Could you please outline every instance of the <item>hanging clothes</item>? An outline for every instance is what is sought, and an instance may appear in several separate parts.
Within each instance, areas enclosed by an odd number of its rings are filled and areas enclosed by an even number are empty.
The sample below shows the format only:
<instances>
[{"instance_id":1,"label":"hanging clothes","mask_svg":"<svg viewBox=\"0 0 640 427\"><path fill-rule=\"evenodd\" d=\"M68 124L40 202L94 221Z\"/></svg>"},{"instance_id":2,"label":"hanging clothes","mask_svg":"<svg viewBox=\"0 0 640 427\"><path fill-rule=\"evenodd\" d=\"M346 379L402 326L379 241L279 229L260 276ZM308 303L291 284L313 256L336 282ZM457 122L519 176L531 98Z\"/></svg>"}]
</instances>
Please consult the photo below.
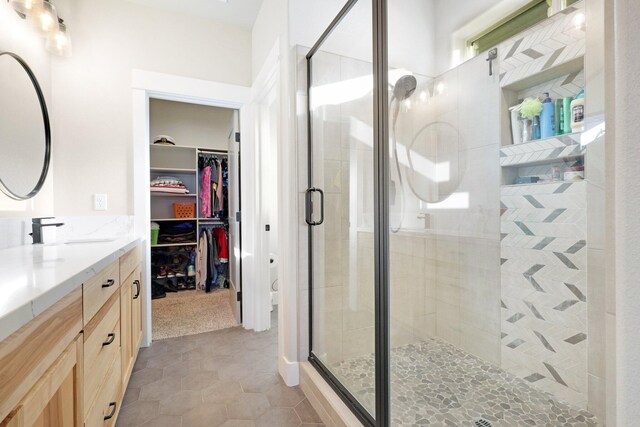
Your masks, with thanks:
<instances>
[{"instance_id":1,"label":"hanging clothes","mask_svg":"<svg viewBox=\"0 0 640 427\"><path fill-rule=\"evenodd\" d=\"M223 172L222 163L218 169L218 179L217 181L218 183L216 191L216 196L218 205L217 208L217 216L221 216L220 213L223 209Z\"/></svg>"},{"instance_id":2,"label":"hanging clothes","mask_svg":"<svg viewBox=\"0 0 640 427\"><path fill-rule=\"evenodd\" d=\"M196 277L197 289L204 290L206 289L207 278L211 276L207 274L208 272L208 250L209 244L206 233L202 232L200 235L196 261Z\"/></svg>"},{"instance_id":3,"label":"hanging clothes","mask_svg":"<svg viewBox=\"0 0 640 427\"><path fill-rule=\"evenodd\" d=\"M219 166L217 160L214 158L209 158L207 161L211 168L211 178L209 184L211 191L211 213L210 217L215 217L217 209L217 194L218 176L218 172Z\"/></svg>"},{"instance_id":4,"label":"hanging clothes","mask_svg":"<svg viewBox=\"0 0 640 427\"><path fill-rule=\"evenodd\" d=\"M228 263L229 254L228 249L227 239L225 230L222 228L213 228L213 234L215 238L217 245L218 251L218 255L221 263Z\"/></svg>"},{"instance_id":5,"label":"hanging clothes","mask_svg":"<svg viewBox=\"0 0 640 427\"><path fill-rule=\"evenodd\" d=\"M211 208L211 167L207 166L203 168L202 177L202 181L200 198L201 202L201 211L202 217L206 218L210 218L212 213Z\"/></svg>"}]
</instances>

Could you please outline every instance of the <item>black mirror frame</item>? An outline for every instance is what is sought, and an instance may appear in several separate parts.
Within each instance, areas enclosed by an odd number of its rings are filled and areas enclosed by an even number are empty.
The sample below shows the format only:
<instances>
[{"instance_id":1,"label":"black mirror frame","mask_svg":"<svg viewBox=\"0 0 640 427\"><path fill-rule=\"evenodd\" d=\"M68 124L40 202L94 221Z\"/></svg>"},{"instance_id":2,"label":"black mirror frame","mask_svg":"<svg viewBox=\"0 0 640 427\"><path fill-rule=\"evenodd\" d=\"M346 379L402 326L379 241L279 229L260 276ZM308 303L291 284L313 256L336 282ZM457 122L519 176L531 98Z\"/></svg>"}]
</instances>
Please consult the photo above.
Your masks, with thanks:
<instances>
[{"instance_id":1,"label":"black mirror frame","mask_svg":"<svg viewBox=\"0 0 640 427\"><path fill-rule=\"evenodd\" d=\"M45 134L45 153L44 162L40 177L33 190L25 195L19 195L15 193L7 187L0 176L0 190L9 197L15 200L27 200L33 197L39 193L43 186L49 170L51 153L51 133L49 116L45 99L38 81L34 73L24 59L15 53L7 51L0 51L0 56L7 55L16 60L23 68L29 77L33 85L39 100L43 118Z\"/></svg>"}]
</instances>

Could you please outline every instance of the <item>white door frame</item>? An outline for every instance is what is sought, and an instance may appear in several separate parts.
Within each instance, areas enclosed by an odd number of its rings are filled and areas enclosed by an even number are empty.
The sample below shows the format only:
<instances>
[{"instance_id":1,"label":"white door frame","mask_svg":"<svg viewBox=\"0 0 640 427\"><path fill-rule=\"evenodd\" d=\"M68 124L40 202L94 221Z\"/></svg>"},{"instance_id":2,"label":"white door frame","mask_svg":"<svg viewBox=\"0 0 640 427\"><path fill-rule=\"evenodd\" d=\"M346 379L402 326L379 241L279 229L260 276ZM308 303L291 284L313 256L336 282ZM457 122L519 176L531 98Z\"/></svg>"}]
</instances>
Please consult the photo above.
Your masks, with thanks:
<instances>
[{"instance_id":1,"label":"white door frame","mask_svg":"<svg viewBox=\"0 0 640 427\"><path fill-rule=\"evenodd\" d=\"M279 372L288 386L299 385L298 340L298 249L297 245L299 221L297 214L298 199L297 188L297 174L296 169L297 157L295 121L296 115L294 98L295 88L295 74L292 69L291 54L286 39L278 38L274 43L252 86L252 100L256 110L261 99L266 98L274 87L278 91L280 116L278 126L278 146L277 150L278 162L278 222L278 281L279 285L278 296L278 356ZM268 253L264 253L266 273L268 276ZM269 306L268 288L266 294L261 300Z\"/></svg>"},{"instance_id":2,"label":"white door frame","mask_svg":"<svg viewBox=\"0 0 640 427\"><path fill-rule=\"evenodd\" d=\"M267 220L263 198L275 191L279 194L279 189L265 189L260 178L256 188L256 222L258 229L256 240L257 271L256 278L260 278L255 295L255 305L262 307L256 319L256 331L270 329L270 307L271 303L270 292L270 276L268 236L265 227ZM257 159L263 159L263 143L267 142L262 139L264 122L263 109L267 104L274 101L279 102L280 94L275 92L279 89L279 68L277 50L271 52L267 61L256 78L252 90L252 112L254 120L253 127L253 132L255 144L255 155ZM269 167L258 160L256 164L256 173L258 177L262 178L264 168ZM280 140L280 123L268 123L269 126L277 125L277 140Z\"/></svg>"},{"instance_id":3,"label":"white door frame","mask_svg":"<svg viewBox=\"0 0 640 427\"><path fill-rule=\"evenodd\" d=\"M255 251L256 235L251 231L257 229L253 213L255 209L252 185L256 183L252 120L251 103L251 88L160 73L138 70L132 70L133 149L134 229L136 234L145 237L150 236L150 207L149 174L150 165L149 100L153 98L235 109L240 110L242 159L243 164L241 179L245 188L242 192L242 218L244 232L242 237L243 315L243 326L248 329L254 329L257 307L253 304L254 286L256 274ZM145 255L143 261L144 281L143 304L143 346L149 346L152 341L150 249L150 241L147 237L145 241Z\"/></svg>"}]
</instances>

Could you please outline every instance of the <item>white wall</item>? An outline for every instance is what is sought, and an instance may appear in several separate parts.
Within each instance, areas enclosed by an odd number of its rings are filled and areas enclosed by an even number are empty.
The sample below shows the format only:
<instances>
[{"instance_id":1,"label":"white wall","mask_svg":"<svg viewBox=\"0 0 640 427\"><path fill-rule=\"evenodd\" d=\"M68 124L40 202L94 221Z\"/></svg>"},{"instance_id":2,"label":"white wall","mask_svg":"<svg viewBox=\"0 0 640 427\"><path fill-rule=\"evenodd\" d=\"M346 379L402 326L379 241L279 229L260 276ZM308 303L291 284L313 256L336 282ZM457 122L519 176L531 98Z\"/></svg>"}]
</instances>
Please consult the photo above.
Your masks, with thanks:
<instances>
[{"instance_id":1,"label":"white wall","mask_svg":"<svg viewBox=\"0 0 640 427\"><path fill-rule=\"evenodd\" d=\"M167 135L173 137L178 145L182 145L224 150L228 150L228 138L230 133L234 110L230 109L194 104L154 99L150 99L150 135L152 139L158 135Z\"/></svg>"},{"instance_id":2,"label":"white wall","mask_svg":"<svg viewBox=\"0 0 640 427\"><path fill-rule=\"evenodd\" d=\"M0 51L11 51L21 56L29 65L39 82L50 112L52 107L51 72L51 62L49 53L45 49L43 40L26 21L19 18L7 2L0 2ZM40 193L35 198L22 202L15 201L0 193L0 217L35 216L47 216L53 214L53 175L50 171L44 186ZM11 148L0 145L0 156L3 151Z\"/></svg>"},{"instance_id":3,"label":"white wall","mask_svg":"<svg viewBox=\"0 0 640 427\"><path fill-rule=\"evenodd\" d=\"M92 193L104 193L108 194L109 215L133 213L132 170L132 103L131 76L133 68L246 86L251 83L251 35L249 31L186 15L148 8L120 0L59 0L55 3L67 22L73 39L73 56L69 58L56 58L53 62L52 78L53 92L53 117L55 193L55 210L58 215L92 215Z\"/></svg>"},{"instance_id":4,"label":"white wall","mask_svg":"<svg viewBox=\"0 0 640 427\"><path fill-rule=\"evenodd\" d=\"M435 15L437 18L435 25L435 39L436 49L435 53L437 72L438 74L445 71L450 68L451 64L452 38L452 34L487 10L501 2L501 0L481 0L465 1L462 8L459 1L443 0L435 0Z\"/></svg>"},{"instance_id":5,"label":"white wall","mask_svg":"<svg viewBox=\"0 0 640 427\"><path fill-rule=\"evenodd\" d=\"M615 165L610 158L606 167L615 169L615 187L610 185L608 189L615 192L615 236L616 322L614 327L616 331L617 409L617 426L628 427L637 425L640 414L640 340L637 335L640 328L640 287L638 281L640 274L640 243L640 217L637 213L640 209L640 182L633 177L640 161L637 139L637 122L640 115L640 107L637 102L640 92L640 82L637 76L640 65L640 57L637 52L637 30L640 26L640 9L636 0L613 0L615 19L615 137Z\"/></svg>"},{"instance_id":6,"label":"white wall","mask_svg":"<svg viewBox=\"0 0 640 427\"><path fill-rule=\"evenodd\" d=\"M281 47L286 47L282 43L285 35L288 33L288 0L264 0L253 27L252 32L252 81L255 81L267 58L271 49L276 41L280 40Z\"/></svg>"},{"instance_id":7,"label":"white wall","mask_svg":"<svg viewBox=\"0 0 640 427\"><path fill-rule=\"evenodd\" d=\"M389 2L389 65L394 68L404 68L423 75L433 75L434 27L435 17L433 0L405 0L401 2ZM372 27L371 2L359 1L327 40L322 49L339 55L371 62L372 56ZM291 0L291 44L312 47L345 3L345 0Z\"/></svg>"}]
</instances>

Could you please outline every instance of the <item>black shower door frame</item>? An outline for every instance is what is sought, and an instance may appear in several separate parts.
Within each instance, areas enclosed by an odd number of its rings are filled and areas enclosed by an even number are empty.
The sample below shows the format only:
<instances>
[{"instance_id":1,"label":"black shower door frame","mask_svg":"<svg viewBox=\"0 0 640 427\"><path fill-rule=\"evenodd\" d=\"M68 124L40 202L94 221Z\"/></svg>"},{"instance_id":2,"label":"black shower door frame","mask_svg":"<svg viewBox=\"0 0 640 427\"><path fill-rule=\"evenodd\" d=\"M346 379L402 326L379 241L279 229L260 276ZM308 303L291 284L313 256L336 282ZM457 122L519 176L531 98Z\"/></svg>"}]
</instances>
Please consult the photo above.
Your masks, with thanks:
<instances>
[{"instance_id":1,"label":"black shower door frame","mask_svg":"<svg viewBox=\"0 0 640 427\"><path fill-rule=\"evenodd\" d=\"M390 427L390 309L389 286L390 282L389 265L389 135L388 53L387 6L388 0L348 0L345 5L306 55L307 75L307 140L308 156L307 160L309 192L321 191L313 186L313 145L312 112L310 98L312 75L311 63L314 55L329 36L358 1L372 1L373 73L374 88L373 99L373 120L374 136L373 140L374 202L374 237L375 259L374 303L375 319L374 323L375 339L375 417L371 415L352 394L313 352L313 227L320 224L312 222L312 205L308 196L305 214L308 226L309 343L309 361L365 426Z\"/></svg>"}]
</instances>

